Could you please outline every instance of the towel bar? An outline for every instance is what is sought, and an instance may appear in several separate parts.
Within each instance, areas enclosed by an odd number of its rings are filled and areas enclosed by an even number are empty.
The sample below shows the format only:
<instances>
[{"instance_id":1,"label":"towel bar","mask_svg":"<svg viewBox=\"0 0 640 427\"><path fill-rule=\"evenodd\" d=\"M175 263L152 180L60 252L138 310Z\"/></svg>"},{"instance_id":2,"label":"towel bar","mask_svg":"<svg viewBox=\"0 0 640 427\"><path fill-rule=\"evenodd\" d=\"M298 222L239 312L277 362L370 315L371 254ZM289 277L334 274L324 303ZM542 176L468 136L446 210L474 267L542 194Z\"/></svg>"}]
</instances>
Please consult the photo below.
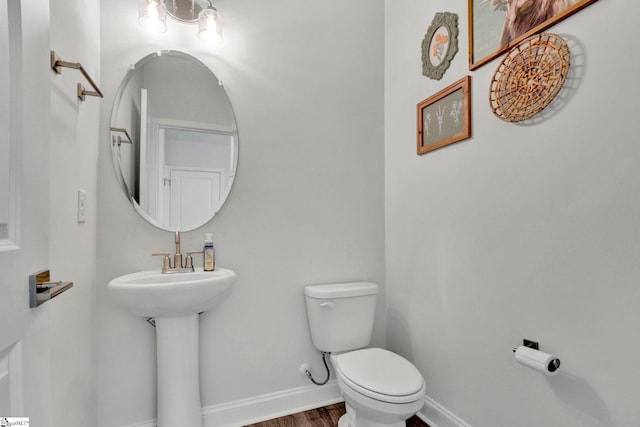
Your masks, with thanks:
<instances>
[{"instance_id":1,"label":"towel bar","mask_svg":"<svg viewBox=\"0 0 640 427\"><path fill-rule=\"evenodd\" d=\"M80 100L84 101L86 95L103 98L103 95L100 90L86 71L80 63L73 63L61 60L52 49L50 53L51 61L51 68L58 74L62 74L62 68L70 68L79 70L90 84L94 90L93 91L89 91L84 88L81 83L78 83L77 90L77 95Z\"/></svg>"}]
</instances>

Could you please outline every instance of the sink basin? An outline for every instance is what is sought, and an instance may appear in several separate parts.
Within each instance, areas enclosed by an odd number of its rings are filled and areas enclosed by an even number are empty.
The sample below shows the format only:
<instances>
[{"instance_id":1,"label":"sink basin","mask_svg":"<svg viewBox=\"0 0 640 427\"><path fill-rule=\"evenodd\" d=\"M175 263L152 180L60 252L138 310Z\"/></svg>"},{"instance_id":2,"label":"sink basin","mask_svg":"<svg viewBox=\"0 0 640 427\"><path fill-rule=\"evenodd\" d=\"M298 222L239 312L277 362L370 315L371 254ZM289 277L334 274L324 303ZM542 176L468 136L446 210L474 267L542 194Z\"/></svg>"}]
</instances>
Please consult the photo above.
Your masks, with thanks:
<instances>
[{"instance_id":1,"label":"sink basin","mask_svg":"<svg viewBox=\"0 0 640 427\"><path fill-rule=\"evenodd\" d=\"M219 268L213 271L206 271L198 270L186 273L162 274L159 270L138 272L129 274L113 279L108 285L108 290L111 297L116 303L136 315L146 317L169 317L190 314L196 314L209 310L226 295L236 278L236 274L231 270Z\"/></svg>"},{"instance_id":2,"label":"sink basin","mask_svg":"<svg viewBox=\"0 0 640 427\"><path fill-rule=\"evenodd\" d=\"M236 278L235 271L219 268L211 272L199 270L193 272L183 273L162 274L159 270L133 273L113 279L108 285L108 292L115 302L135 315L155 318L157 355L157 396L158 426L184 425L191 427L202 427L200 390L199 381L199 313L209 310L226 295Z\"/></svg>"}]
</instances>

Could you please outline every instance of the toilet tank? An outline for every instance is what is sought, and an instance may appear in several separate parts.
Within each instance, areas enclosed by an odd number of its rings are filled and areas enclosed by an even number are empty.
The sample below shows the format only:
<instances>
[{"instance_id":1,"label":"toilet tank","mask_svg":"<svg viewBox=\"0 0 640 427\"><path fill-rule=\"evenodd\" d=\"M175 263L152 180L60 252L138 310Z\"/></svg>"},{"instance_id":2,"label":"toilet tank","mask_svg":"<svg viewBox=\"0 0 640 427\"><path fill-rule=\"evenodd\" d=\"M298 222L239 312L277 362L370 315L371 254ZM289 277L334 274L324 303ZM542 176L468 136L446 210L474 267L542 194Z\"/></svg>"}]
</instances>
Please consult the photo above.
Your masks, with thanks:
<instances>
[{"instance_id":1,"label":"toilet tank","mask_svg":"<svg viewBox=\"0 0 640 427\"><path fill-rule=\"evenodd\" d=\"M375 309L378 290L378 285L370 282L356 282L354 283L346 283L306 286L304 290L309 324L313 344L318 350L326 352L340 352L353 350L367 346L371 340L375 315Z\"/></svg>"}]
</instances>

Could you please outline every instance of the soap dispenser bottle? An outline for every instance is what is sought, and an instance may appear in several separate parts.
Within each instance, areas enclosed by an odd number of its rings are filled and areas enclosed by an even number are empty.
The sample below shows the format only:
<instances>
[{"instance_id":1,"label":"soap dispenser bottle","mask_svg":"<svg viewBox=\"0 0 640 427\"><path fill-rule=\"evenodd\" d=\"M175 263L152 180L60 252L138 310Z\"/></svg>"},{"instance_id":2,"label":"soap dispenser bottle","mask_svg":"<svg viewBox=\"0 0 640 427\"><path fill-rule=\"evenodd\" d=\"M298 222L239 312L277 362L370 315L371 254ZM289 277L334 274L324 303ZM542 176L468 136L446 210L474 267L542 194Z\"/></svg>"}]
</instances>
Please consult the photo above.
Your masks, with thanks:
<instances>
[{"instance_id":1,"label":"soap dispenser bottle","mask_svg":"<svg viewBox=\"0 0 640 427\"><path fill-rule=\"evenodd\" d=\"M203 271L215 271L215 249L213 245L213 233L205 233L205 241L203 249Z\"/></svg>"}]
</instances>

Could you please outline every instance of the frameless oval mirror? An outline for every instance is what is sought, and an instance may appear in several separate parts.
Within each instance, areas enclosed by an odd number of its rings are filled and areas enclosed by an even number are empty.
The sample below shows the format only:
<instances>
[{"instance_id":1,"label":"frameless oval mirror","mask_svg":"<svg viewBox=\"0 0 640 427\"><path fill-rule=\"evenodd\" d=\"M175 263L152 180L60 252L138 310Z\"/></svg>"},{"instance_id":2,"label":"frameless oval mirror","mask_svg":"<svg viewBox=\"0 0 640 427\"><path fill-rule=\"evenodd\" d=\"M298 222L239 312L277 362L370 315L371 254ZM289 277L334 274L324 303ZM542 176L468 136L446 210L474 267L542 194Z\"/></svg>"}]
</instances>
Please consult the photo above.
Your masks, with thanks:
<instances>
[{"instance_id":1,"label":"frameless oval mirror","mask_svg":"<svg viewBox=\"0 0 640 427\"><path fill-rule=\"evenodd\" d=\"M168 231L189 231L204 225L219 211L228 196L234 179L238 161L238 135L234 112L228 96L217 78L207 66L190 55L175 51L164 51L148 55L136 63L124 78L117 93L112 111L110 140L115 171L126 196L141 215L153 225Z\"/></svg>"}]
</instances>

